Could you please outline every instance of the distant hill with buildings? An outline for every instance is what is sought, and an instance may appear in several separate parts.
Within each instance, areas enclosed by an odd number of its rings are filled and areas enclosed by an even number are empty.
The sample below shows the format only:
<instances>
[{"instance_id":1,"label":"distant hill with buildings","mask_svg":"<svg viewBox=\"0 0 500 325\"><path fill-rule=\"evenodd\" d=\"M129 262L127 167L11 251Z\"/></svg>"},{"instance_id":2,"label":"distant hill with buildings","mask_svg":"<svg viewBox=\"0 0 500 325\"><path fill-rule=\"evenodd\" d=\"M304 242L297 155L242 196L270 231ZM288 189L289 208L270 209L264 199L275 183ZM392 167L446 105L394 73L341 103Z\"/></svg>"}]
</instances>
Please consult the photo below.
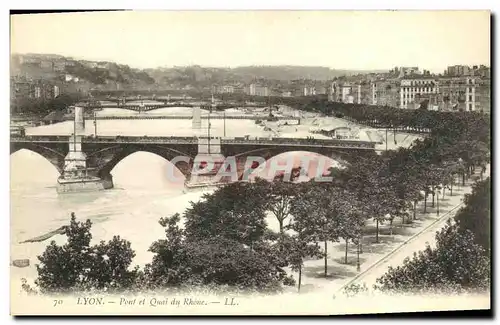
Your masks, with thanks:
<instances>
[{"instance_id":1,"label":"distant hill with buildings","mask_svg":"<svg viewBox=\"0 0 500 325\"><path fill-rule=\"evenodd\" d=\"M173 82L184 83L188 81L203 84L207 82L213 83L232 82L250 83L255 81L264 80L277 80L281 81L304 80L313 80L324 81L333 79L337 77L361 74L387 72L385 71L340 70L317 66L292 66L284 65L282 66L243 66L232 68L222 68L195 66L166 68L149 69L145 70L159 83L166 83Z\"/></svg>"},{"instance_id":2,"label":"distant hill with buildings","mask_svg":"<svg viewBox=\"0 0 500 325\"><path fill-rule=\"evenodd\" d=\"M89 87L108 90L161 86L167 86L167 88L206 88L214 84L237 83L248 84L265 80L271 80L287 82L297 80L313 80L322 81L331 80L337 77L373 73L384 73L388 71L371 71L341 70L318 66L244 66L232 68L205 67L199 66L188 66L168 68L142 69L135 69L125 65L113 62L81 60L54 54L13 54L11 58L11 77L23 77L28 80L44 80L53 81L87 83Z\"/></svg>"},{"instance_id":3,"label":"distant hill with buildings","mask_svg":"<svg viewBox=\"0 0 500 325\"><path fill-rule=\"evenodd\" d=\"M58 81L63 82L74 81L82 83L88 83L93 86L104 85L110 85L116 87L116 84L133 85L145 85L152 84L156 81L142 70L132 68L127 65L118 64L113 62L98 61L78 60L60 55L48 54L16 54L11 56L11 67L10 69L11 77L22 77L28 80L43 80L56 82Z\"/></svg>"},{"instance_id":4,"label":"distant hill with buildings","mask_svg":"<svg viewBox=\"0 0 500 325\"><path fill-rule=\"evenodd\" d=\"M327 67L315 66L243 66L234 68L233 71L237 74L251 76L255 78L262 78L280 80L295 80L299 79L322 80L330 80L336 77L354 75L358 74L379 73L387 72L388 70L381 71L345 70L332 69Z\"/></svg>"}]
</instances>

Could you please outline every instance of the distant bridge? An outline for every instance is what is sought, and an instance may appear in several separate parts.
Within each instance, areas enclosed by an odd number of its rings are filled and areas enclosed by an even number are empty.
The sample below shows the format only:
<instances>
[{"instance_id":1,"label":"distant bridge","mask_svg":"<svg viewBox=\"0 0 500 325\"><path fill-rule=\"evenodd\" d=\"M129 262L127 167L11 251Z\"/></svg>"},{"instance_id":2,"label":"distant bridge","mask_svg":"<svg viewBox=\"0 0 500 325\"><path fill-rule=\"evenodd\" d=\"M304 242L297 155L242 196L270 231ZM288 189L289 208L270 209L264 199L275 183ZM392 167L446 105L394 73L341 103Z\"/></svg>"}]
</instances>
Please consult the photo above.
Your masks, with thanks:
<instances>
[{"instance_id":1,"label":"distant bridge","mask_svg":"<svg viewBox=\"0 0 500 325\"><path fill-rule=\"evenodd\" d=\"M121 103L113 104L103 104L92 102L88 102L82 101L84 108L95 109L99 109L107 107L126 109L141 112L143 112L162 108L175 107L200 107L203 109L209 109L212 107L208 105L199 105L184 103L172 103L172 102L160 104L162 103L131 104L125 104Z\"/></svg>"},{"instance_id":2,"label":"distant bridge","mask_svg":"<svg viewBox=\"0 0 500 325\"><path fill-rule=\"evenodd\" d=\"M199 107L203 109L209 110L213 108L210 101L195 99L178 99L162 97L126 97L122 98L112 97L100 97L98 98L89 98L81 100L79 103L88 108L93 109L97 109L106 107L110 107L128 109L138 111L148 111L161 108L174 107ZM250 107L267 107L268 105L261 103L251 103L246 104L233 102L225 102L221 103L217 103L216 107L219 109L224 108L229 108L245 106ZM158 103L148 103L148 101L155 101ZM101 103L103 102L112 102L110 103Z\"/></svg>"},{"instance_id":3,"label":"distant bridge","mask_svg":"<svg viewBox=\"0 0 500 325\"><path fill-rule=\"evenodd\" d=\"M127 116L113 115L109 115L101 116L97 115L96 117L87 114L85 119L108 120L133 120L137 119L144 120L154 120L158 119L162 120L177 119L186 119L191 120L193 116L187 115L177 115L173 114L167 115L131 115ZM211 120L221 119L234 120L258 120L265 121L270 117L266 115L225 115L215 115L213 114L209 116ZM290 116L277 116L273 117L274 121L282 120L289 121L296 121L300 120L299 118ZM70 114L63 119L71 122L74 119ZM208 119L208 115L201 115L201 119Z\"/></svg>"}]
</instances>

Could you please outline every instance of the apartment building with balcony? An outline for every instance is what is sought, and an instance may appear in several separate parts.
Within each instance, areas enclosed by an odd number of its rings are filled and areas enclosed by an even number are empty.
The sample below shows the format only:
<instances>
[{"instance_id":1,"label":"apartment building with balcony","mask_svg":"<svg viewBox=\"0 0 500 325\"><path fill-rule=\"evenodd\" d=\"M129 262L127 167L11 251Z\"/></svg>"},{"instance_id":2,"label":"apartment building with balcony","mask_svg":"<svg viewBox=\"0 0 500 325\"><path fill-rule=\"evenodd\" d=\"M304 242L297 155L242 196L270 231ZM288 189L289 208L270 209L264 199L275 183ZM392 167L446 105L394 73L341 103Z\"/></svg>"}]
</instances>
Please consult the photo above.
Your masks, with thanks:
<instances>
[{"instance_id":1,"label":"apartment building with balcony","mask_svg":"<svg viewBox=\"0 0 500 325\"><path fill-rule=\"evenodd\" d=\"M475 97L476 98L475 105L475 110L483 112L489 114L491 113L491 78L481 78L476 80Z\"/></svg>"},{"instance_id":2,"label":"apartment building with balcony","mask_svg":"<svg viewBox=\"0 0 500 325\"><path fill-rule=\"evenodd\" d=\"M400 88L399 92L400 98L399 103L399 107L405 109L413 109L418 108L421 102L425 98L432 97L431 94L437 94L439 91L439 84L435 77L429 76L420 75L414 76L416 75L406 77L400 80Z\"/></svg>"},{"instance_id":3,"label":"apartment building with balcony","mask_svg":"<svg viewBox=\"0 0 500 325\"><path fill-rule=\"evenodd\" d=\"M448 111L457 111L461 110L466 111L475 111L478 107L476 100L477 96L476 92L478 79L471 77L446 77L439 80L439 105L441 106L441 110Z\"/></svg>"}]
</instances>

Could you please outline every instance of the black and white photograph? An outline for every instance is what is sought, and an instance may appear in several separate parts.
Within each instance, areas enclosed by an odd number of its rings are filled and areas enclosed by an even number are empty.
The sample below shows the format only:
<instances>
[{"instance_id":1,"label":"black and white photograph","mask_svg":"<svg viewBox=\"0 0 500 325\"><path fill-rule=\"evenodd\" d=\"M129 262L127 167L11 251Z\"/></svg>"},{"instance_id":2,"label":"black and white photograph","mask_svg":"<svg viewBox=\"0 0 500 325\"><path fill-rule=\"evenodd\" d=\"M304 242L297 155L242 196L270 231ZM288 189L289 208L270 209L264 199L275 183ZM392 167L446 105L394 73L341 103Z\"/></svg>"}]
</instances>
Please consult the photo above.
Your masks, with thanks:
<instances>
[{"instance_id":1,"label":"black and white photograph","mask_svg":"<svg viewBox=\"0 0 500 325\"><path fill-rule=\"evenodd\" d=\"M190 315L276 316L365 315L464 310L491 312L492 255L491 214L492 107L491 80L491 12L486 10L401 10L347 11L323 10L157 11L120 10L107 12L10 13L10 315Z\"/></svg>"}]
</instances>

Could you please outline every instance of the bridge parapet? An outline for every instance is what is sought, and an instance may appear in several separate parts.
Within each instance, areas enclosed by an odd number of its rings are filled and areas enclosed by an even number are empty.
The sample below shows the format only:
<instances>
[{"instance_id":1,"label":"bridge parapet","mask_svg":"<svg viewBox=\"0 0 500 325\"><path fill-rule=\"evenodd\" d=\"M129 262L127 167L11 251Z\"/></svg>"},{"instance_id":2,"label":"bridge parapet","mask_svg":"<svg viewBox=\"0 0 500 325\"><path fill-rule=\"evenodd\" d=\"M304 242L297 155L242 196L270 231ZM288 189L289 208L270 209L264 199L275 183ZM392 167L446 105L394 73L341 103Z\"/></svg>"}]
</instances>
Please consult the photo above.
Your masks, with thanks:
<instances>
[{"instance_id":1,"label":"bridge parapet","mask_svg":"<svg viewBox=\"0 0 500 325\"><path fill-rule=\"evenodd\" d=\"M68 143L70 138L70 135L66 136L43 136L30 135L26 136L11 136L10 141L13 142L51 142Z\"/></svg>"},{"instance_id":2,"label":"bridge parapet","mask_svg":"<svg viewBox=\"0 0 500 325\"><path fill-rule=\"evenodd\" d=\"M371 149L375 148L376 142L360 141L332 139L314 139L292 138L248 138L244 137L224 138L211 137L212 140L220 139L221 145L230 144L253 145L280 146L304 146L325 147L348 148ZM172 136L168 137L156 136L100 136L96 137L92 136L85 136L81 138L83 143L103 143L158 144L198 144L200 138L196 137L180 137ZM70 139L71 135L65 136L38 136L11 136L11 142L49 142L68 143Z\"/></svg>"},{"instance_id":3,"label":"bridge parapet","mask_svg":"<svg viewBox=\"0 0 500 325\"><path fill-rule=\"evenodd\" d=\"M292 138L253 138L236 137L238 138L226 139L228 138L222 139L221 144L264 145L277 146L275 145L296 146L309 146L332 147L352 148L367 149L375 149L376 142L346 140L330 139L314 139Z\"/></svg>"},{"instance_id":4,"label":"bridge parapet","mask_svg":"<svg viewBox=\"0 0 500 325\"><path fill-rule=\"evenodd\" d=\"M105 137L97 137L90 136L82 138L82 142L87 143L131 143L152 144L156 143L165 144L194 144L198 143L198 138L194 137L165 137L143 136L127 136Z\"/></svg>"},{"instance_id":5,"label":"bridge parapet","mask_svg":"<svg viewBox=\"0 0 500 325\"><path fill-rule=\"evenodd\" d=\"M129 120L140 119L144 120L155 119L173 119L186 119L191 120L193 115L180 115L182 114L176 115L172 114L166 115L154 115L154 113L149 115L131 115L127 116L113 115L97 116L96 119L99 120ZM210 117L211 120L219 120L223 119L230 120L259 120L263 121L267 119L267 116L261 115L225 115L227 116L213 114ZM281 116L279 117L275 117L276 120L284 120L288 121L293 120L299 120L298 118ZM200 119L208 119L208 115L202 115ZM71 120L71 117L67 117L66 120Z\"/></svg>"}]
</instances>

